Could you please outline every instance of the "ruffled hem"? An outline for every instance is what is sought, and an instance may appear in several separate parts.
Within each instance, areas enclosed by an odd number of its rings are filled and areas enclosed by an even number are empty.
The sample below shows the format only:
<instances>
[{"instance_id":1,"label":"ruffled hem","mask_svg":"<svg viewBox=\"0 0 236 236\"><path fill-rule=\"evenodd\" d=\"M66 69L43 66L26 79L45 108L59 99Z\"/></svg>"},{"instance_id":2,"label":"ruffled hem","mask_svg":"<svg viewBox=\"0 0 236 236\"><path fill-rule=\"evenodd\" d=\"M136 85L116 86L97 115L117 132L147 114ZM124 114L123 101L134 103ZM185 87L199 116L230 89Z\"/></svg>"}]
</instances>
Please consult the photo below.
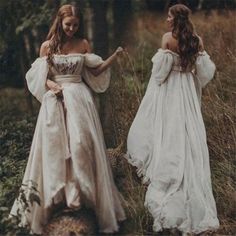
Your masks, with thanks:
<instances>
[{"instance_id":1,"label":"ruffled hem","mask_svg":"<svg viewBox=\"0 0 236 236\"><path fill-rule=\"evenodd\" d=\"M191 233L198 234L207 231L216 231L219 227L218 219L211 218L208 222L202 222L197 228L193 229L191 229L190 223L187 219L185 224L185 222L184 222L180 225L175 224L171 225L169 225L165 222L164 218L160 223L159 220L154 219L153 230L153 231L158 232L163 231L163 229L177 229L181 232L186 233Z\"/></svg>"},{"instance_id":2,"label":"ruffled hem","mask_svg":"<svg viewBox=\"0 0 236 236\"><path fill-rule=\"evenodd\" d=\"M32 201L30 196L33 191L34 190L25 190L28 191L24 193L26 197L26 201L31 205L26 208L21 204L23 204L21 200L17 199L16 198L15 203L9 215L10 219L12 217L17 217L19 218L19 222L18 226L21 227L26 227L30 225L30 218L35 217L33 216L32 215L31 208L34 208L34 202L31 203L31 200ZM41 196L38 196L40 200L40 207L45 211L51 207L53 203L53 200L60 191L65 187L65 183L62 183L58 185L56 189L52 194L48 200L42 199ZM20 213L20 218L18 213L18 212ZM27 187L29 186L28 184Z\"/></svg>"},{"instance_id":3,"label":"ruffled hem","mask_svg":"<svg viewBox=\"0 0 236 236\"><path fill-rule=\"evenodd\" d=\"M112 226L114 227L107 227L103 229L102 228L98 231L101 233L110 234L118 232L120 227L119 228L119 223L127 219L126 218L125 216L121 217L117 217L117 222L116 227Z\"/></svg>"},{"instance_id":4,"label":"ruffled hem","mask_svg":"<svg viewBox=\"0 0 236 236\"><path fill-rule=\"evenodd\" d=\"M183 219L182 223L178 224L176 223L170 224L171 218L167 218L163 209L168 201L163 201L161 205L157 206L156 203L149 202L145 202L145 207L147 207L149 211L152 215L154 219L153 227L153 231L157 232L162 231L164 230L162 229L177 229L182 232L185 233L191 233L198 234L207 231L214 231L218 229L219 227L219 220L215 217L213 217L208 214L206 214L202 221L199 224L196 228L192 228L191 225L191 219L187 218ZM174 219L173 216L172 219Z\"/></svg>"},{"instance_id":5,"label":"ruffled hem","mask_svg":"<svg viewBox=\"0 0 236 236\"><path fill-rule=\"evenodd\" d=\"M66 185L65 183L62 183L57 186L57 187L52 193L51 197L47 200L45 198L45 204L44 208L48 208L53 204L53 200L55 197Z\"/></svg>"},{"instance_id":6,"label":"ruffled hem","mask_svg":"<svg viewBox=\"0 0 236 236\"><path fill-rule=\"evenodd\" d=\"M144 165L143 162L136 158L133 158L131 154L127 153L124 156L124 157L128 162L129 163L133 166L137 168L137 170L136 171L138 176L142 178L142 183L145 184L149 184L150 182L150 177L146 175L147 170Z\"/></svg>"},{"instance_id":7,"label":"ruffled hem","mask_svg":"<svg viewBox=\"0 0 236 236\"><path fill-rule=\"evenodd\" d=\"M163 229L177 229L182 232L185 233L193 233L198 234L208 230L213 231L217 230L219 227L219 222L217 218L215 217L209 216L207 213L206 215L202 221L200 222L199 226L195 228L191 228L191 220L188 218L184 219L181 224L173 223L175 224L169 224L166 217L163 209L168 201L164 199L161 204L157 206L157 204L149 201L145 202L145 206L149 211L152 215L154 219L153 230L154 231L156 232L163 231ZM147 167L146 169L144 163L137 158L133 158L131 154L127 152L124 156L127 161L133 166L137 167L137 173L139 177L142 177L142 182L145 184L150 184L150 178L147 174ZM168 221L170 220L169 218Z\"/></svg>"}]
</instances>

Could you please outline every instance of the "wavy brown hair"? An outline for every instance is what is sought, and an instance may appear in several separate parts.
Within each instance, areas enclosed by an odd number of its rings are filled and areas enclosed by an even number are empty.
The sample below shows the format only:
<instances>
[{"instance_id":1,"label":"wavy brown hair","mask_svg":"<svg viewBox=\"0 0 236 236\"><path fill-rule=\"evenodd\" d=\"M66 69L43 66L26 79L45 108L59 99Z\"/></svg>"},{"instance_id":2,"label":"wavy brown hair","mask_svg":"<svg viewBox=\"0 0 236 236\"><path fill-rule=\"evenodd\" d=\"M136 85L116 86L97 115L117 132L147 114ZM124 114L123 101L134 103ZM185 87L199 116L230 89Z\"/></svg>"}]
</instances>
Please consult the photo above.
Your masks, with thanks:
<instances>
[{"instance_id":1,"label":"wavy brown hair","mask_svg":"<svg viewBox=\"0 0 236 236\"><path fill-rule=\"evenodd\" d=\"M68 17L73 16L78 18L79 20L79 26L78 30L74 35L73 37L82 38L83 38L83 26L82 21L83 23L82 15L79 8L76 6L67 4L62 6L61 6L58 11L51 27L47 36L47 40L49 40L49 49L47 55L47 60L50 66L52 63L53 54L60 54L64 41L64 33L62 25L62 22L65 17Z\"/></svg>"},{"instance_id":2,"label":"wavy brown hair","mask_svg":"<svg viewBox=\"0 0 236 236\"><path fill-rule=\"evenodd\" d=\"M199 49L199 38L195 33L193 24L190 19L189 16L191 14L191 10L186 6L182 4L176 4L169 8L170 13L172 14L174 18L173 21L173 25L172 34L178 41L178 48L181 62L181 66L185 71L189 66L193 66L196 60Z\"/></svg>"}]
</instances>

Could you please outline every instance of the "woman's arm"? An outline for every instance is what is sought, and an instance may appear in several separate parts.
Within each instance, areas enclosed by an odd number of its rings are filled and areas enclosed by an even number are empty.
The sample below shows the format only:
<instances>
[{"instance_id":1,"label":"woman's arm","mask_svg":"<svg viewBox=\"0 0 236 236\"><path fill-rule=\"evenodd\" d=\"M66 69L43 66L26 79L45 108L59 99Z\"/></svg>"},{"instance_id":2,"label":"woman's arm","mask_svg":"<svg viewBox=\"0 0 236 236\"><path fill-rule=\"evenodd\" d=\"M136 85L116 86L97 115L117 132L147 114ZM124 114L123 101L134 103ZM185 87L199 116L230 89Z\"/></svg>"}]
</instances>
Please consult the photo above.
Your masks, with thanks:
<instances>
[{"instance_id":1,"label":"woman's arm","mask_svg":"<svg viewBox=\"0 0 236 236\"><path fill-rule=\"evenodd\" d=\"M60 96L62 95L62 87L60 85L49 79L47 79L46 84L46 85L55 95Z\"/></svg>"},{"instance_id":2,"label":"woman's arm","mask_svg":"<svg viewBox=\"0 0 236 236\"><path fill-rule=\"evenodd\" d=\"M170 38L171 34L172 33L168 32L166 33L162 36L162 40L161 45L162 49L169 49L168 42Z\"/></svg>"},{"instance_id":3,"label":"woman's arm","mask_svg":"<svg viewBox=\"0 0 236 236\"><path fill-rule=\"evenodd\" d=\"M114 61L117 57L119 55L124 51L122 47L118 47L115 52L100 65L98 67L94 68L89 68L88 66L88 70L95 76L97 76L107 69Z\"/></svg>"},{"instance_id":4,"label":"woman's arm","mask_svg":"<svg viewBox=\"0 0 236 236\"><path fill-rule=\"evenodd\" d=\"M199 51L204 51L204 46L203 41L201 37L197 35L197 36L199 39Z\"/></svg>"},{"instance_id":5,"label":"woman's arm","mask_svg":"<svg viewBox=\"0 0 236 236\"><path fill-rule=\"evenodd\" d=\"M49 47L49 40L48 40L44 42L43 42L40 48L40 54L39 52L41 58L42 57L43 57L47 55Z\"/></svg>"}]
</instances>

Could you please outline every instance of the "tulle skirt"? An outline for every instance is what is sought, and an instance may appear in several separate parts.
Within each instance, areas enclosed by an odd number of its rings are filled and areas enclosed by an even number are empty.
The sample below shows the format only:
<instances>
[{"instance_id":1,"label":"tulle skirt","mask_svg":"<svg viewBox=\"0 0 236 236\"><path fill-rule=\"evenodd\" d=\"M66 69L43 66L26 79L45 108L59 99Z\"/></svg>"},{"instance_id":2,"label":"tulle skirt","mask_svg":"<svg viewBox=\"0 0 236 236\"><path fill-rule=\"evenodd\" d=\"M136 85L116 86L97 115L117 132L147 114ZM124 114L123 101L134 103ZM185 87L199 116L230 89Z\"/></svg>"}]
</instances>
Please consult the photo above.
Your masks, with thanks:
<instances>
[{"instance_id":1,"label":"tulle skirt","mask_svg":"<svg viewBox=\"0 0 236 236\"><path fill-rule=\"evenodd\" d=\"M189 72L183 73L179 71L171 71L169 76L165 83L159 86L154 76L150 80L147 90L129 132L127 146L128 150L127 157L129 162L136 167L139 175L143 176L143 181L148 183L148 187L145 199L145 206L148 208L154 219L154 223L153 227L154 231L160 231L164 228L177 228L183 232L188 232L199 233L206 230L218 228L219 224L217 217L216 206L212 191L209 161L209 156L204 125L200 105L200 98L197 94L195 86L193 73Z\"/></svg>"}]
</instances>

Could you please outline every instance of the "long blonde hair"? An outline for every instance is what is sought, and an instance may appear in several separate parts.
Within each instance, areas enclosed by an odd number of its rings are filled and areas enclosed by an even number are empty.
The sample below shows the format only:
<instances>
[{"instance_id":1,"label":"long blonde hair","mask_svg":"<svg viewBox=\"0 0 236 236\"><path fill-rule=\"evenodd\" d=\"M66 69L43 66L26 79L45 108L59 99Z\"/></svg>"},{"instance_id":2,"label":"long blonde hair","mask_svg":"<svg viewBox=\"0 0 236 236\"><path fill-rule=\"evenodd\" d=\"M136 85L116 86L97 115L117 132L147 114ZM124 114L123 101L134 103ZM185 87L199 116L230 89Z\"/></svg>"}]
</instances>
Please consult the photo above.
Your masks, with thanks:
<instances>
[{"instance_id":1,"label":"long blonde hair","mask_svg":"<svg viewBox=\"0 0 236 236\"><path fill-rule=\"evenodd\" d=\"M73 16L78 18L79 20L79 26L78 30L74 35L74 37L81 38L83 38L83 24L82 15L79 8L76 6L68 4L61 6L58 11L51 27L47 36L47 40L49 40L49 49L47 53L48 58L47 59L48 63L52 65L52 63L53 54L60 54L61 52L62 47L63 43L64 33L62 25L62 22L65 17L68 17Z\"/></svg>"},{"instance_id":2,"label":"long blonde hair","mask_svg":"<svg viewBox=\"0 0 236 236\"><path fill-rule=\"evenodd\" d=\"M181 67L185 70L188 66L192 66L195 63L199 49L199 38L194 31L194 27L189 17L191 10L186 6L182 4L176 4L169 8L170 13L172 14L174 18L173 23L173 28L172 32L173 36L177 38L178 42L178 46L181 63Z\"/></svg>"}]
</instances>

